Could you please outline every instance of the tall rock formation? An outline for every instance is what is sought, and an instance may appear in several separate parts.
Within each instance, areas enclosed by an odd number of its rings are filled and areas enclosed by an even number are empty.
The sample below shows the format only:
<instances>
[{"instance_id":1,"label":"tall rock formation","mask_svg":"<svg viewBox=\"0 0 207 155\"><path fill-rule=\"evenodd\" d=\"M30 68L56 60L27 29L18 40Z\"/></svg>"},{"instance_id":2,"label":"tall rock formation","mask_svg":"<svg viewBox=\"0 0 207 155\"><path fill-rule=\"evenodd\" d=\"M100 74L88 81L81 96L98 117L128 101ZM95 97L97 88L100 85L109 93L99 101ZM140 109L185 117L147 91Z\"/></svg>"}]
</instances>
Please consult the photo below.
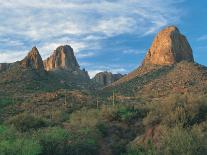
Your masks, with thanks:
<instances>
[{"instance_id":1,"label":"tall rock formation","mask_svg":"<svg viewBox=\"0 0 207 155\"><path fill-rule=\"evenodd\" d=\"M93 80L103 86L105 86L109 85L114 82L118 80L124 76L121 74L113 74L110 72L104 71L106 72L103 72L97 73L93 79Z\"/></svg>"},{"instance_id":2,"label":"tall rock formation","mask_svg":"<svg viewBox=\"0 0 207 155\"><path fill-rule=\"evenodd\" d=\"M25 68L30 68L40 71L44 71L44 68L43 61L40 54L39 53L38 49L35 47L32 48L32 49L25 58L21 61L20 60L20 65Z\"/></svg>"},{"instance_id":3,"label":"tall rock formation","mask_svg":"<svg viewBox=\"0 0 207 155\"><path fill-rule=\"evenodd\" d=\"M46 70L48 71L56 69L64 69L72 71L79 69L79 65L74 55L73 49L68 45L64 45L66 46L60 46L55 50L51 56L44 61L44 65Z\"/></svg>"},{"instance_id":4,"label":"tall rock formation","mask_svg":"<svg viewBox=\"0 0 207 155\"><path fill-rule=\"evenodd\" d=\"M87 71L84 70L86 69L81 70L79 65L74 54L74 52L71 46L67 45L63 45L65 46L59 46L53 53L50 57L45 60L44 61L44 66L46 71L61 71L71 73L74 75L85 78L89 79L89 76Z\"/></svg>"},{"instance_id":5,"label":"tall rock formation","mask_svg":"<svg viewBox=\"0 0 207 155\"><path fill-rule=\"evenodd\" d=\"M185 36L181 34L177 27L173 26L169 26L158 33L158 34L155 38L150 49L149 50L143 62L143 65L149 64L160 65L169 65L174 64L183 60L190 61L194 61L192 50Z\"/></svg>"}]
</instances>

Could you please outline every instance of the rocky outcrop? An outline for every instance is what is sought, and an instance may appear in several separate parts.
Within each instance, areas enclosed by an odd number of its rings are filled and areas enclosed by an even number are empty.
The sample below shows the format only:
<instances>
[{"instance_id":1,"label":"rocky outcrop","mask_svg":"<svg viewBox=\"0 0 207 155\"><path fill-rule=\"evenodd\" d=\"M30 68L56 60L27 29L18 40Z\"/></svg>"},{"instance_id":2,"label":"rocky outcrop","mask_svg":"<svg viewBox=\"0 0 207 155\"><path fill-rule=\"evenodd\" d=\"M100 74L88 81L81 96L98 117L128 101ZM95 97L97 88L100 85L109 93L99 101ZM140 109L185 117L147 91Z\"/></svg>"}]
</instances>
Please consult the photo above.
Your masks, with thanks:
<instances>
[{"instance_id":1,"label":"rocky outcrop","mask_svg":"<svg viewBox=\"0 0 207 155\"><path fill-rule=\"evenodd\" d=\"M158 34L155 38L150 49L149 50L144 60L143 65L149 64L160 65L169 65L174 64L183 60L190 61L194 61L192 50L185 36L181 34L177 27L173 26L169 26L158 33Z\"/></svg>"},{"instance_id":2,"label":"rocky outcrop","mask_svg":"<svg viewBox=\"0 0 207 155\"><path fill-rule=\"evenodd\" d=\"M106 72L103 72L97 73L93 79L93 80L103 86L105 86L109 85L114 82L118 80L124 76L121 74L113 74L110 72L104 71Z\"/></svg>"},{"instance_id":3,"label":"rocky outcrop","mask_svg":"<svg viewBox=\"0 0 207 155\"><path fill-rule=\"evenodd\" d=\"M70 73L75 76L78 77L86 79L90 79L88 73L85 69L81 70L79 65L74 54L74 52L70 45L65 45L63 46L59 46L53 53L50 57L45 60L44 61L44 66L46 71L62 72L66 72Z\"/></svg>"},{"instance_id":4,"label":"rocky outcrop","mask_svg":"<svg viewBox=\"0 0 207 155\"><path fill-rule=\"evenodd\" d=\"M0 63L0 72L2 72L6 70L10 67L11 64L9 63Z\"/></svg>"},{"instance_id":5,"label":"rocky outcrop","mask_svg":"<svg viewBox=\"0 0 207 155\"><path fill-rule=\"evenodd\" d=\"M73 49L68 45L64 45L66 46L60 46L55 50L51 56L44 61L44 65L46 70L49 71L57 69L64 69L72 71L75 71L79 69L79 65L74 55Z\"/></svg>"},{"instance_id":6,"label":"rocky outcrop","mask_svg":"<svg viewBox=\"0 0 207 155\"><path fill-rule=\"evenodd\" d=\"M37 48L35 47L32 48L32 49L25 58L21 61L20 60L20 65L25 68L30 68L41 71L44 71L44 67L42 59Z\"/></svg>"}]
</instances>

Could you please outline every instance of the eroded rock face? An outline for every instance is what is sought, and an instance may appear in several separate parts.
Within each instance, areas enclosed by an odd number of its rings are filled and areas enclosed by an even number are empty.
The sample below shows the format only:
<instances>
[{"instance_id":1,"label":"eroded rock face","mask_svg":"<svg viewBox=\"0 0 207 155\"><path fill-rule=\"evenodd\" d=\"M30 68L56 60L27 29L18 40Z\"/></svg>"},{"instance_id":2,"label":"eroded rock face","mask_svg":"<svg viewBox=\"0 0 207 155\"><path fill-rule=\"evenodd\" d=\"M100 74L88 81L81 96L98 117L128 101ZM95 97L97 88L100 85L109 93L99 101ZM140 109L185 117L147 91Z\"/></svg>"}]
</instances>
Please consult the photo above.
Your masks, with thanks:
<instances>
[{"instance_id":1,"label":"eroded rock face","mask_svg":"<svg viewBox=\"0 0 207 155\"><path fill-rule=\"evenodd\" d=\"M0 63L0 72L2 72L8 69L10 65L10 63Z\"/></svg>"},{"instance_id":2,"label":"eroded rock face","mask_svg":"<svg viewBox=\"0 0 207 155\"><path fill-rule=\"evenodd\" d=\"M44 71L44 67L42 59L40 54L39 53L38 49L35 47L32 48L32 49L25 58L21 61L20 62L21 66L25 68L30 68L38 70Z\"/></svg>"},{"instance_id":3,"label":"eroded rock face","mask_svg":"<svg viewBox=\"0 0 207 155\"><path fill-rule=\"evenodd\" d=\"M74 55L73 49L70 46L66 45L64 46L59 46L50 57L45 60L44 63L45 69L48 71L56 69L66 69L72 71L77 70L79 69L79 65Z\"/></svg>"},{"instance_id":4,"label":"eroded rock face","mask_svg":"<svg viewBox=\"0 0 207 155\"><path fill-rule=\"evenodd\" d=\"M94 81L104 86L110 85L112 83L118 80L124 76L121 74L113 74L110 72L104 71L106 72L103 72L97 73L93 79Z\"/></svg>"},{"instance_id":5,"label":"eroded rock face","mask_svg":"<svg viewBox=\"0 0 207 155\"><path fill-rule=\"evenodd\" d=\"M158 34L155 38L150 49L149 50L144 60L143 65L149 64L160 65L169 65L174 64L183 60L190 61L194 61L192 50L185 36L181 34L177 27L173 26L169 26L158 33Z\"/></svg>"}]
</instances>

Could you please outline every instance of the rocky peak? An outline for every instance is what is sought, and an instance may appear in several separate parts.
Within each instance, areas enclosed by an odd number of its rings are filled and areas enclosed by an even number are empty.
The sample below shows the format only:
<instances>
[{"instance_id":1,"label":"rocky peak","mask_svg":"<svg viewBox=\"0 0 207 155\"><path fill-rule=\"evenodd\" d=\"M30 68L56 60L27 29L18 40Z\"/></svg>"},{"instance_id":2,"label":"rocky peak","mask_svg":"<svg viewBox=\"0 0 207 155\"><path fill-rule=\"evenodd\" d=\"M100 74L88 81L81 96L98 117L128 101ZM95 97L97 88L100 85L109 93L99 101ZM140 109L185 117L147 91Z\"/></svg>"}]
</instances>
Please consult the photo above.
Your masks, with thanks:
<instances>
[{"instance_id":1,"label":"rocky peak","mask_svg":"<svg viewBox=\"0 0 207 155\"><path fill-rule=\"evenodd\" d=\"M44 70L44 67L42 59L40 54L39 53L38 49L35 47L32 48L32 49L25 58L21 61L20 62L21 66L26 67L24 68L28 68L30 67L37 70Z\"/></svg>"},{"instance_id":2,"label":"rocky peak","mask_svg":"<svg viewBox=\"0 0 207 155\"><path fill-rule=\"evenodd\" d=\"M113 74L110 72L104 71L106 72L103 72L97 73L93 79L94 81L104 86L110 85L112 83L118 80L122 77L124 76L121 74Z\"/></svg>"},{"instance_id":3,"label":"rocky peak","mask_svg":"<svg viewBox=\"0 0 207 155\"><path fill-rule=\"evenodd\" d=\"M63 45L65 46L60 46L55 50L51 56L44 61L44 65L46 70L48 71L56 69L64 69L72 71L79 69L79 65L74 55L73 49L68 45Z\"/></svg>"},{"instance_id":4,"label":"rocky peak","mask_svg":"<svg viewBox=\"0 0 207 155\"><path fill-rule=\"evenodd\" d=\"M181 34L177 27L173 26L170 26L160 31L155 38L150 49L149 50L144 60L143 65L149 64L160 65L169 65L174 64L183 60L190 61L194 61L192 50L185 36Z\"/></svg>"}]
</instances>

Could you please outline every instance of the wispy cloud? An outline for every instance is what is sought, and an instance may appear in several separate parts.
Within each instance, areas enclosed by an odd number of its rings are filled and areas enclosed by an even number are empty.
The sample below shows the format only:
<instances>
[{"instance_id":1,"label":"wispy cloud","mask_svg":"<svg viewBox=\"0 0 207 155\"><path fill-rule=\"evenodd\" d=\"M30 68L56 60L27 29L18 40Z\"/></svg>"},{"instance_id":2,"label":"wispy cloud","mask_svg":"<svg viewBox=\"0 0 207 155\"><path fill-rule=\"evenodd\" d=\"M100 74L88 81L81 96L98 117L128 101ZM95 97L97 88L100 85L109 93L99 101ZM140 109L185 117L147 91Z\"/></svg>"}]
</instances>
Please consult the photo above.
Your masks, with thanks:
<instances>
[{"instance_id":1,"label":"wispy cloud","mask_svg":"<svg viewBox=\"0 0 207 155\"><path fill-rule=\"evenodd\" d=\"M123 73L123 75L125 71L126 73L126 69L122 68L114 68L116 69L107 70L103 70L99 69L91 70L88 71L90 77L93 78L96 74L100 72L107 71L114 73L114 74L119 73Z\"/></svg>"},{"instance_id":2,"label":"wispy cloud","mask_svg":"<svg viewBox=\"0 0 207 155\"><path fill-rule=\"evenodd\" d=\"M207 39L207 35L203 35L199 37L198 36L197 41L206 41Z\"/></svg>"},{"instance_id":3,"label":"wispy cloud","mask_svg":"<svg viewBox=\"0 0 207 155\"><path fill-rule=\"evenodd\" d=\"M57 46L65 44L70 44L73 48L78 58L87 58L96 56L99 49L104 49L106 45L103 42L114 37L127 34L139 37L146 36L155 33L162 27L170 24L179 22L181 16L184 11L177 7L183 0L132 0L68 0L7 0L9 1L0 0L0 45L0 62L9 62L18 60L25 56L25 50L29 51L35 44L38 48L43 58L46 58ZM133 50L125 51L122 53L137 54L141 51L137 51ZM113 71L126 69L123 67L117 67L111 66ZM104 70L108 68L93 68L90 66L89 70Z\"/></svg>"},{"instance_id":4,"label":"wispy cloud","mask_svg":"<svg viewBox=\"0 0 207 155\"><path fill-rule=\"evenodd\" d=\"M130 54L135 55L142 54L146 53L147 50L143 50L133 49L127 49L125 50L121 53L126 54Z\"/></svg>"},{"instance_id":5,"label":"wispy cloud","mask_svg":"<svg viewBox=\"0 0 207 155\"><path fill-rule=\"evenodd\" d=\"M26 51L22 52L15 51L11 52L7 51L8 52L1 52L0 50L0 54L1 62L6 63L11 63L16 61L19 60L23 59L27 52Z\"/></svg>"}]
</instances>

